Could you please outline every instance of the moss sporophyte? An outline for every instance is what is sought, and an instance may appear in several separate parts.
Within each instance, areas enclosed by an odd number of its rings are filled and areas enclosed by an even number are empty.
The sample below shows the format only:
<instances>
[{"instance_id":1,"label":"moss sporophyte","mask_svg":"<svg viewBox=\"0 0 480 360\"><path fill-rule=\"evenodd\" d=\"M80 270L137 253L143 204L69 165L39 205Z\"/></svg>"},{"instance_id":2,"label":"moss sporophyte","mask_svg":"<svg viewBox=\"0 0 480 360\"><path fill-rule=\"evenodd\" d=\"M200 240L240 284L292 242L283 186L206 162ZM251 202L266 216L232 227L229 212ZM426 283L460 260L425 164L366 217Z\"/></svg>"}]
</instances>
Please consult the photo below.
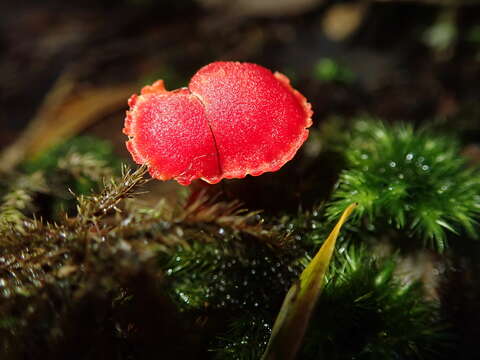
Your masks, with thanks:
<instances>
[{"instance_id":1,"label":"moss sporophyte","mask_svg":"<svg viewBox=\"0 0 480 360\"><path fill-rule=\"evenodd\" d=\"M163 79L156 81L153 85L144 87L139 95L133 95L129 100L130 107L125 120L124 133L130 137L126 146L138 164L147 164L152 177L163 180L175 179L181 185L189 185L191 181L199 178L211 184L218 183L224 178L243 178L248 174L256 176L268 172L276 171L292 158L308 137L308 129L311 125L312 109L304 96L291 87L289 79L281 73L273 73L264 67L250 63L228 62L215 62L201 68L191 79L188 87L170 91L165 90Z\"/></svg>"}]
</instances>

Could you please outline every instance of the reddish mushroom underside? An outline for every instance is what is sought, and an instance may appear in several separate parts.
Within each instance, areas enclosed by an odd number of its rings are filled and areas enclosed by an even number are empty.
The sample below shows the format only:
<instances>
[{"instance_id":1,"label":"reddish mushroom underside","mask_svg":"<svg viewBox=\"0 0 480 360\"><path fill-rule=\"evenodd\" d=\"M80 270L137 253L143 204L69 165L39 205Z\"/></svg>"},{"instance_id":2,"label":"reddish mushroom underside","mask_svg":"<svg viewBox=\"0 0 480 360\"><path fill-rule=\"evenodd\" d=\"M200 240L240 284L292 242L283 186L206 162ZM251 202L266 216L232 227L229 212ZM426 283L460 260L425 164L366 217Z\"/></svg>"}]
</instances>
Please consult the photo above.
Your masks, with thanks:
<instances>
[{"instance_id":1,"label":"reddish mushroom underside","mask_svg":"<svg viewBox=\"0 0 480 360\"><path fill-rule=\"evenodd\" d=\"M139 96L133 95L129 100L129 109L125 122L124 133L129 136L127 147L138 164L147 164L152 177L163 180L174 179L183 185L188 185L192 180L200 178L209 183L216 183L225 178L242 178L248 174L257 176L265 172L276 171L292 158L308 136L308 129L311 125L312 107L301 94L291 87L287 77L279 73L274 74L264 67L250 63L228 62L214 62L200 69L192 78L188 87L167 92L161 80L143 88Z\"/></svg>"}]
</instances>

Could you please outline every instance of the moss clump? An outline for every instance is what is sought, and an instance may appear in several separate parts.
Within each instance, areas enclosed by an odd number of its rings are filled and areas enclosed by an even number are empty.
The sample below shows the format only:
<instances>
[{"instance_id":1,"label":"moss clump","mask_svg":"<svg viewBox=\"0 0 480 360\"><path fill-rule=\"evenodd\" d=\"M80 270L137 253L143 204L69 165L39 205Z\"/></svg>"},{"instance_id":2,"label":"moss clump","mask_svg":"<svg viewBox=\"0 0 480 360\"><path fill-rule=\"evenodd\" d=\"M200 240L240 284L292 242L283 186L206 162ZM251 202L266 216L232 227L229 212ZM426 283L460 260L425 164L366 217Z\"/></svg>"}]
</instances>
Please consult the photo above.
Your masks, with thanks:
<instances>
[{"instance_id":1,"label":"moss clump","mask_svg":"<svg viewBox=\"0 0 480 360\"><path fill-rule=\"evenodd\" d=\"M442 251L446 245L446 232L460 232L464 230L471 236L475 236L476 219L480 214L480 177L477 169L467 168L466 159L460 154L459 145L454 139L434 135L426 131L414 131L410 125L386 126L377 121L361 120L355 124L348 140L344 155L347 163L346 168L341 174L331 203L327 211L330 217L335 218L352 202L358 202L357 217L366 219L371 226L390 224L399 229L406 230L407 235L417 234L430 246Z\"/></svg>"}]
</instances>

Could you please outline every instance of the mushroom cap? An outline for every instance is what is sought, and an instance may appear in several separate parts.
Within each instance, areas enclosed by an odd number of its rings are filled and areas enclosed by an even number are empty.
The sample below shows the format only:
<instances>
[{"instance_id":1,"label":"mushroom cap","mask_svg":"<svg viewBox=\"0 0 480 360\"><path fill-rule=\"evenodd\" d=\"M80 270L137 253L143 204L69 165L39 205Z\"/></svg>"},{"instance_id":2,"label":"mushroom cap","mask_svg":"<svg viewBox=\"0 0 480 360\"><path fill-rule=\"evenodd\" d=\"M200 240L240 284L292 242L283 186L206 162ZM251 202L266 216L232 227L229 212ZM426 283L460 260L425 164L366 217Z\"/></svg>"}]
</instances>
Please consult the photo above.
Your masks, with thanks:
<instances>
[{"instance_id":1,"label":"mushroom cap","mask_svg":"<svg viewBox=\"0 0 480 360\"><path fill-rule=\"evenodd\" d=\"M217 183L223 178L242 178L248 174L256 176L266 172L276 171L292 158L308 136L312 113L311 106L299 92L292 88L287 77L252 63L226 62L215 62L201 68L192 78L187 88L171 91L166 90L161 80L142 89L141 95L130 97L124 131L129 137L127 147L136 163L148 165L152 177L163 180L174 179L183 185L188 185L193 180L199 178L209 183Z\"/></svg>"}]
</instances>

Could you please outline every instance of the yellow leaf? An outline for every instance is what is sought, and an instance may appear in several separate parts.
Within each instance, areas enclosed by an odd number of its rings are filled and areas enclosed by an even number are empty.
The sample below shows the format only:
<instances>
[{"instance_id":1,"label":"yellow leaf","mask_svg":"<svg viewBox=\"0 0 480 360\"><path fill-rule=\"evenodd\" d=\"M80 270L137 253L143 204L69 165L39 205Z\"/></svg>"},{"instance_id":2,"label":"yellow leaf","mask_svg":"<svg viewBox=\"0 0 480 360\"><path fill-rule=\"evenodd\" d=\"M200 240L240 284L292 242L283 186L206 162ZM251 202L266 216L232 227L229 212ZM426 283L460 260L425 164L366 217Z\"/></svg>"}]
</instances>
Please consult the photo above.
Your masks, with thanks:
<instances>
[{"instance_id":1,"label":"yellow leaf","mask_svg":"<svg viewBox=\"0 0 480 360\"><path fill-rule=\"evenodd\" d=\"M356 204L351 204L343 213L338 222L316 255L302 273L297 281L292 285L285 298L274 325L270 339L265 352L262 358L264 360L293 360L301 344L311 316L318 298L323 288L325 275L328 269L338 236L341 228L349 216L356 206Z\"/></svg>"}]
</instances>

